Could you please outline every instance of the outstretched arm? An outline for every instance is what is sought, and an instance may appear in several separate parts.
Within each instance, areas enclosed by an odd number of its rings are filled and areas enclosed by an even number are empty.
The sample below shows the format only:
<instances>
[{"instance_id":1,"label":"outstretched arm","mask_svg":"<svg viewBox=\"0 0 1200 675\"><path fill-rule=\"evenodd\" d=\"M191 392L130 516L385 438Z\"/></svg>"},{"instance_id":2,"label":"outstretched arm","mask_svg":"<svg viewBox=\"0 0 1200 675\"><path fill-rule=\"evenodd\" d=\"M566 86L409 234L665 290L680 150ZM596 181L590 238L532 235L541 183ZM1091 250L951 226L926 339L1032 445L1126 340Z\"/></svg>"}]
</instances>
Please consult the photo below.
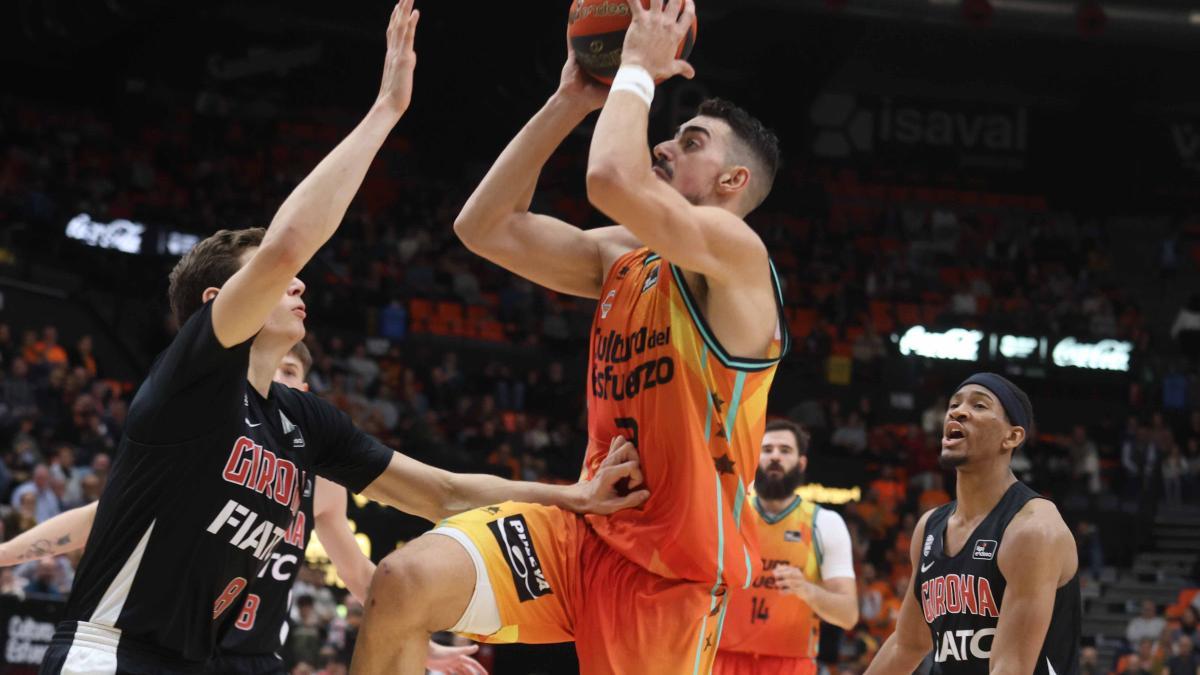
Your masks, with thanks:
<instances>
[{"instance_id":1,"label":"outstretched arm","mask_svg":"<svg viewBox=\"0 0 1200 675\"><path fill-rule=\"evenodd\" d=\"M931 512L927 512L920 520L915 528L910 546L910 556L913 572L908 591L903 599L895 631L885 641L868 668L865 675L903 674L907 675L913 672L932 648L932 640L921 609L918 605L913 589L916 581L916 573L920 563L920 553L927 520Z\"/></svg>"},{"instance_id":2,"label":"outstretched arm","mask_svg":"<svg viewBox=\"0 0 1200 675\"><path fill-rule=\"evenodd\" d=\"M64 512L39 524L27 531L0 545L0 567L11 566L30 561L66 553L84 548L96 514L98 502L93 503Z\"/></svg>"},{"instance_id":3,"label":"outstretched arm","mask_svg":"<svg viewBox=\"0 0 1200 675\"><path fill-rule=\"evenodd\" d=\"M410 103L415 62L414 41L419 13L412 9L413 0L401 0L393 10L387 33L388 47L380 93L364 119L296 188L279 209L269 227L263 242L251 259L228 281L214 300L213 329L218 340L226 347L242 343L257 333L293 278L337 229L377 152Z\"/></svg>"},{"instance_id":4,"label":"outstretched arm","mask_svg":"<svg viewBox=\"0 0 1200 675\"><path fill-rule=\"evenodd\" d=\"M529 212L540 171L555 150L586 116L603 104L607 92L581 72L568 40L568 53L558 90L508 145L466 203L454 224L455 232L469 250L521 276L556 291L584 297L598 298L606 266L603 251L606 241L624 242L626 249L638 245L623 229L612 227L587 231L552 217Z\"/></svg>"},{"instance_id":5,"label":"outstretched arm","mask_svg":"<svg viewBox=\"0 0 1200 675\"><path fill-rule=\"evenodd\" d=\"M624 481L633 489L643 484L635 446L619 436L613 439L610 451L594 477L568 486L509 480L483 474L457 474L426 465L396 452L387 469L361 493L367 497L434 522L467 510L511 500L555 506L576 512L605 514L640 505L650 496L646 489L625 493L616 486Z\"/></svg>"},{"instance_id":6,"label":"outstretched arm","mask_svg":"<svg viewBox=\"0 0 1200 675\"><path fill-rule=\"evenodd\" d=\"M1051 621L1057 591L1063 581L1074 575L1077 564L1077 552L1073 536L1053 505L1042 500L1032 500L1010 523L997 556L997 563L1007 583L991 652L989 673L1005 675L1034 672Z\"/></svg>"},{"instance_id":7,"label":"outstretched arm","mask_svg":"<svg viewBox=\"0 0 1200 675\"><path fill-rule=\"evenodd\" d=\"M361 602L365 602L366 595L375 566L362 552L352 533L346 516L347 502L347 493L345 488L321 477L317 477L314 498L314 527L322 545L341 578L352 595Z\"/></svg>"}]
</instances>

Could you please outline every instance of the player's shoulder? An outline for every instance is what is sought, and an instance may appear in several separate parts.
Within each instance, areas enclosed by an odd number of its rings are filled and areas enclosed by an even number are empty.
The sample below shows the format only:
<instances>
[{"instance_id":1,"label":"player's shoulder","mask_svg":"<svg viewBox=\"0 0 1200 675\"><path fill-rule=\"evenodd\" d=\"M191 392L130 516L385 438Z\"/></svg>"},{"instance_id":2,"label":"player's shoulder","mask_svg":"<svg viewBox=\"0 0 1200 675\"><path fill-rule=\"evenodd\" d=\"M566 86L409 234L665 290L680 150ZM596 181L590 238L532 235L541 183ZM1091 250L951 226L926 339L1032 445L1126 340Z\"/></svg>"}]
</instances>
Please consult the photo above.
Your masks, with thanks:
<instances>
[{"instance_id":1,"label":"player's shoulder","mask_svg":"<svg viewBox=\"0 0 1200 675\"><path fill-rule=\"evenodd\" d=\"M1029 500L1013 517L1004 531L1004 543L1020 548L1029 546L1068 545L1074 546L1073 535L1055 504L1047 499L1035 498Z\"/></svg>"}]
</instances>

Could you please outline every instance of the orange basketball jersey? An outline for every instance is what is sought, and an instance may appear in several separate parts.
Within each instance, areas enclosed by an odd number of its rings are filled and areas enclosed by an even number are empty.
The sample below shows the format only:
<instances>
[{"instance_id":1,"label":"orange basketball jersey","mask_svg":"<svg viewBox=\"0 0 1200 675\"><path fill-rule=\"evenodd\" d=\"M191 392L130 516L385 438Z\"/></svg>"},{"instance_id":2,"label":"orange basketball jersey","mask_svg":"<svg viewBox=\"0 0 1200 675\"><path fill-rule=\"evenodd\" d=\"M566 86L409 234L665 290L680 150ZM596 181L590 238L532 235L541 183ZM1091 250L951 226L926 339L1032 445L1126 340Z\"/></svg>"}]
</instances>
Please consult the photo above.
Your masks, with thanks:
<instances>
[{"instance_id":1,"label":"orange basketball jersey","mask_svg":"<svg viewBox=\"0 0 1200 675\"><path fill-rule=\"evenodd\" d=\"M786 594L776 589L772 569L784 565L800 568L808 581L820 583L821 552L814 536L816 515L819 507L796 496L795 502L785 511L773 517L757 514L755 520L763 570L748 589L732 589L720 650L773 656L816 658L819 645L819 619L808 605L794 594ZM754 509L759 507L754 499Z\"/></svg>"},{"instance_id":2,"label":"orange basketball jersey","mask_svg":"<svg viewBox=\"0 0 1200 675\"><path fill-rule=\"evenodd\" d=\"M778 314L768 319L779 327L768 358L739 358L729 355L715 339L686 284L682 271L644 247L618 258L607 276L592 324L588 390L589 445L583 470L590 476L606 454L611 438L620 433L636 443L650 498L643 507L606 516L588 516L588 522L609 546L648 570L668 578L713 583L714 604L722 584L737 588L748 587L760 561L752 528L757 516L747 507L747 488L753 482L766 418L768 394L777 364L788 346L778 282L771 267Z\"/></svg>"}]
</instances>

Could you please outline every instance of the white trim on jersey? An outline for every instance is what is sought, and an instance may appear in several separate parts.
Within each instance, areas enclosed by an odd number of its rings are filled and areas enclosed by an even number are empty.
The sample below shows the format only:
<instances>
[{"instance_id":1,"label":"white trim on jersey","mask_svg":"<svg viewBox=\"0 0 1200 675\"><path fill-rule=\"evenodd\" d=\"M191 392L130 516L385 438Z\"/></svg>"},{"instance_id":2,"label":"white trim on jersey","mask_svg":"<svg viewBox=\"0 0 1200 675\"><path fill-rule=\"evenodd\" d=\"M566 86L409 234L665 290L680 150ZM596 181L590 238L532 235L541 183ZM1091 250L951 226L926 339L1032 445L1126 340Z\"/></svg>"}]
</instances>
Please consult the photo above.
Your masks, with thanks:
<instances>
[{"instance_id":1,"label":"white trim on jersey","mask_svg":"<svg viewBox=\"0 0 1200 675\"><path fill-rule=\"evenodd\" d=\"M134 581L156 521L152 521L146 531L101 598L89 621L77 621L72 642L60 675L111 675L117 673L117 649L121 635L121 630L115 627Z\"/></svg>"},{"instance_id":2,"label":"white trim on jersey","mask_svg":"<svg viewBox=\"0 0 1200 675\"><path fill-rule=\"evenodd\" d=\"M822 555L820 569L822 579L845 578L855 578L851 538L847 527L842 517L836 512L829 509L822 508L817 511L814 526L814 530Z\"/></svg>"},{"instance_id":3,"label":"white trim on jersey","mask_svg":"<svg viewBox=\"0 0 1200 675\"><path fill-rule=\"evenodd\" d=\"M1048 656L1046 659L1048 668L1048 675L1057 675L1057 674Z\"/></svg>"},{"instance_id":4,"label":"white trim on jersey","mask_svg":"<svg viewBox=\"0 0 1200 675\"><path fill-rule=\"evenodd\" d=\"M149 526L139 542L124 564L118 572L100 600L89 621L96 624L111 626L115 626L129 594L155 524L155 519Z\"/></svg>"}]
</instances>

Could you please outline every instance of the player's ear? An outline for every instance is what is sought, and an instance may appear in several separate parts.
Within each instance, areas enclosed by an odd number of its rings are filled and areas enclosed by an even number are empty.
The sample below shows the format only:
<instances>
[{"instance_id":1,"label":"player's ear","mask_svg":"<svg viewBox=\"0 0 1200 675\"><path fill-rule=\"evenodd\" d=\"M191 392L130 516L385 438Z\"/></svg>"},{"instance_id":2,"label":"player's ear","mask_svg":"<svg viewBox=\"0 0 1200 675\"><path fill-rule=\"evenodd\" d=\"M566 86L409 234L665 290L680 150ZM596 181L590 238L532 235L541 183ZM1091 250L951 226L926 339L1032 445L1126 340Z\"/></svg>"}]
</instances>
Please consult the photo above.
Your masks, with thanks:
<instances>
[{"instance_id":1,"label":"player's ear","mask_svg":"<svg viewBox=\"0 0 1200 675\"><path fill-rule=\"evenodd\" d=\"M306 382L302 382L300 387L299 387L301 391L306 392L308 392L310 388L309 389L309 384Z\"/></svg>"},{"instance_id":2,"label":"player's ear","mask_svg":"<svg viewBox=\"0 0 1200 675\"><path fill-rule=\"evenodd\" d=\"M1012 452L1024 442L1026 437L1026 432L1024 428L1019 426L1011 426L1002 444L1005 449Z\"/></svg>"},{"instance_id":3,"label":"player's ear","mask_svg":"<svg viewBox=\"0 0 1200 675\"><path fill-rule=\"evenodd\" d=\"M805 473L807 469L807 455L799 455L798 460L798 466L801 473Z\"/></svg>"},{"instance_id":4,"label":"player's ear","mask_svg":"<svg viewBox=\"0 0 1200 675\"><path fill-rule=\"evenodd\" d=\"M217 287L207 287L202 294L202 302L206 303L214 299L217 295L220 289Z\"/></svg>"},{"instance_id":5,"label":"player's ear","mask_svg":"<svg viewBox=\"0 0 1200 675\"><path fill-rule=\"evenodd\" d=\"M751 175L750 168L740 165L734 165L726 170L718 179L717 191L726 194L735 194L743 191L749 186Z\"/></svg>"}]
</instances>

